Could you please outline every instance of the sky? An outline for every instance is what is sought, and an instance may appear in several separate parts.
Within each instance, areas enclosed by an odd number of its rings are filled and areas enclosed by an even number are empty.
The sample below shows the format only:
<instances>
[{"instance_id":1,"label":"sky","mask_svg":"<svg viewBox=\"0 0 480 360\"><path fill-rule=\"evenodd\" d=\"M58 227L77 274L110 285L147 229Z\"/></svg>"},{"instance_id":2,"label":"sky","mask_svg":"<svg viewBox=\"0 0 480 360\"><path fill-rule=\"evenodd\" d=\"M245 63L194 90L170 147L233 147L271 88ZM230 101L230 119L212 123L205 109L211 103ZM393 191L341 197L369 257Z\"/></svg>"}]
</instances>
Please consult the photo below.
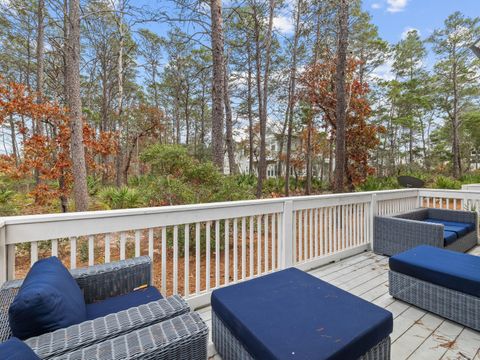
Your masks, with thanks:
<instances>
[{"instance_id":1,"label":"sky","mask_svg":"<svg viewBox=\"0 0 480 360\"><path fill-rule=\"evenodd\" d=\"M433 30L442 27L444 20L451 14L456 11L460 11L467 16L472 17L480 16L480 0L363 0L363 8L371 14L373 19L373 23L378 26L381 37L391 43L397 43L409 29L414 29L418 30L422 38L426 38L431 35Z\"/></svg>"},{"instance_id":2,"label":"sky","mask_svg":"<svg viewBox=\"0 0 480 360\"><path fill-rule=\"evenodd\" d=\"M393 44L398 42L409 29L417 29L423 38L429 37L433 30L442 26L444 20L455 11L459 11L468 16L473 17L480 16L480 0L363 0L363 9L371 14L373 19L373 23L378 26L381 37ZM275 25L277 29L285 33L293 32L293 20L290 13L279 14L275 20ZM172 6L170 0L138 0L133 3L162 8L166 10ZM150 24L150 27L163 35L168 28L165 24L156 23L158 24ZM287 3L294 5L295 0L287 0ZM224 0L225 6L228 6L229 0Z\"/></svg>"},{"instance_id":3,"label":"sky","mask_svg":"<svg viewBox=\"0 0 480 360\"><path fill-rule=\"evenodd\" d=\"M363 0L363 9L371 14L373 23L378 26L380 36L391 44L395 44L402 39L409 30L416 29L419 33L422 39L428 38L435 29L442 27L445 19L456 10L470 17L480 16L480 0ZM275 29L287 36L293 32L293 18L291 14L291 8L295 5L296 0L286 0L290 7L275 17L274 22ZM137 0L138 3L168 10L172 5L171 1L165 0ZM391 78L390 64L386 63L376 70L376 76L386 79ZM167 24L157 23L152 23L146 26L162 35L166 35L168 28ZM435 60L430 50L426 62L427 67L431 67ZM224 0L224 6L228 6L230 0Z\"/></svg>"}]
</instances>

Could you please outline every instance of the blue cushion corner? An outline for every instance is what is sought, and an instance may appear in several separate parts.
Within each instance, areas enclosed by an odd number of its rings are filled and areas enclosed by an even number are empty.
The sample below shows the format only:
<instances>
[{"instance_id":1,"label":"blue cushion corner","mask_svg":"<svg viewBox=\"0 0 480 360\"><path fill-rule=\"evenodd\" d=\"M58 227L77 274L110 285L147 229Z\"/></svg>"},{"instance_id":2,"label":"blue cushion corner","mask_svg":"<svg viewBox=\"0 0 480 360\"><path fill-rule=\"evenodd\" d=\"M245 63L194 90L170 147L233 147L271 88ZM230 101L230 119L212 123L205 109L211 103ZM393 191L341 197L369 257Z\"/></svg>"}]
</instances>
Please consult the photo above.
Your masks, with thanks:
<instances>
[{"instance_id":1,"label":"blue cushion corner","mask_svg":"<svg viewBox=\"0 0 480 360\"><path fill-rule=\"evenodd\" d=\"M17 338L13 337L8 340L0 344L0 359L5 360L41 360L27 344Z\"/></svg>"},{"instance_id":2,"label":"blue cushion corner","mask_svg":"<svg viewBox=\"0 0 480 360\"><path fill-rule=\"evenodd\" d=\"M73 325L86 320L86 307L82 291L73 277L57 257L50 257L36 262L29 271L9 309L9 323L13 335L21 339L26 339Z\"/></svg>"}]
</instances>

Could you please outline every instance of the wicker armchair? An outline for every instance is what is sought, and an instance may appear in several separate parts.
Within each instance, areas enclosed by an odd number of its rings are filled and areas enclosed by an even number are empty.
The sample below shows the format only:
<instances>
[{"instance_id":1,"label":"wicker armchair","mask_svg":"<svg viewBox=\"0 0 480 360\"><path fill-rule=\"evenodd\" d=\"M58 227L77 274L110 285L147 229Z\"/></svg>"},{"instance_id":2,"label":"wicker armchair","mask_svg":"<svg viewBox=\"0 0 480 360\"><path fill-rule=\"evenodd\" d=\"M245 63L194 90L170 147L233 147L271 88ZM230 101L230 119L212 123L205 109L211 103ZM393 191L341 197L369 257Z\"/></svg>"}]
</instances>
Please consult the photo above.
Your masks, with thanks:
<instances>
[{"instance_id":1,"label":"wicker armchair","mask_svg":"<svg viewBox=\"0 0 480 360\"><path fill-rule=\"evenodd\" d=\"M26 344L42 359L179 359L206 359L207 349L208 328L196 313L191 313L188 305L180 296L172 296L167 298L74 325L25 340ZM135 258L71 271L83 292L86 304L125 294L137 287L151 282L151 261L148 256ZM8 310L22 283L21 279L4 283L0 290L0 343L11 337L11 332L8 320Z\"/></svg>"},{"instance_id":2,"label":"wicker armchair","mask_svg":"<svg viewBox=\"0 0 480 360\"><path fill-rule=\"evenodd\" d=\"M378 254L391 256L419 245L429 245L437 247L461 252L465 252L478 244L478 239L477 231L478 227L478 216L476 212L426 208L422 208L407 212L389 216L375 216L374 221L374 234L373 251ZM454 241L453 243L446 245L444 239L444 226L440 224L425 222L426 218L433 218L452 222L471 223L475 224L475 230L470 232Z\"/></svg>"}]
</instances>

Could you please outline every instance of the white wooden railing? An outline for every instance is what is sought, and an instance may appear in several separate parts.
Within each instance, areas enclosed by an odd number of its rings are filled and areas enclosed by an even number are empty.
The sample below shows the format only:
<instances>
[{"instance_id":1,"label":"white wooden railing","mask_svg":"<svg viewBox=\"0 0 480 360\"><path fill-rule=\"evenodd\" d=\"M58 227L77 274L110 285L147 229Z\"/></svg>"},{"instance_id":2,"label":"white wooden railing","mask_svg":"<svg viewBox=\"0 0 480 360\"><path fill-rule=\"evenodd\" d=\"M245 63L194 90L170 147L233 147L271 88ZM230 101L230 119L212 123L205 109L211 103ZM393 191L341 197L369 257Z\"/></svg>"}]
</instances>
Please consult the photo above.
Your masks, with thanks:
<instances>
[{"instance_id":1,"label":"white wooden railing","mask_svg":"<svg viewBox=\"0 0 480 360\"><path fill-rule=\"evenodd\" d=\"M164 294L178 293L186 297L194 308L208 304L210 292L216 288L291 266L307 270L369 249L373 236L373 217L378 214L385 215L425 206L461 209L480 209L480 192L418 189L323 195L152 208L8 217L0 218L0 280L22 278L31 264L41 257L58 256L71 268L113 261L141 255L149 255L153 260L154 281Z\"/></svg>"},{"instance_id":2,"label":"white wooden railing","mask_svg":"<svg viewBox=\"0 0 480 360\"><path fill-rule=\"evenodd\" d=\"M466 185L462 185L462 190L473 191L480 191L480 184L464 184Z\"/></svg>"}]
</instances>

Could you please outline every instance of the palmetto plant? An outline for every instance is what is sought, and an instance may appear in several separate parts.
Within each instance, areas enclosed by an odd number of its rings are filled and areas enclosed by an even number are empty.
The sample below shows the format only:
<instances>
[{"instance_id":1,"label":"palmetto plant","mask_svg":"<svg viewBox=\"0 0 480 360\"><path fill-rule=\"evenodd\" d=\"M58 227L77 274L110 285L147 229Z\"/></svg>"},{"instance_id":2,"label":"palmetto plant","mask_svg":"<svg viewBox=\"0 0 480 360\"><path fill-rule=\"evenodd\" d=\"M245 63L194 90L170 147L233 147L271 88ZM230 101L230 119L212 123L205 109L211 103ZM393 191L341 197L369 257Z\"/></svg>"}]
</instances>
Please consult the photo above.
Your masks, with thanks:
<instances>
[{"instance_id":1,"label":"palmetto plant","mask_svg":"<svg viewBox=\"0 0 480 360\"><path fill-rule=\"evenodd\" d=\"M11 190L7 189L4 189L0 188L0 216L4 216L13 215L15 212L16 208L14 204L14 198L15 192Z\"/></svg>"},{"instance_id":2,"label":"palmetto plant","mask_svg":"<svg viewBox=\"0 0 480 360\"><path fill-rule=\"evenodd\" d=\"M123 186L119 188L111 187L107 187L100 191L99 196L102 201L111 209L115 209L134 208L142 206L144 203L143 197L139 191L135 189L129 188L127 186Z\"/></svg>"}]
</instances>

